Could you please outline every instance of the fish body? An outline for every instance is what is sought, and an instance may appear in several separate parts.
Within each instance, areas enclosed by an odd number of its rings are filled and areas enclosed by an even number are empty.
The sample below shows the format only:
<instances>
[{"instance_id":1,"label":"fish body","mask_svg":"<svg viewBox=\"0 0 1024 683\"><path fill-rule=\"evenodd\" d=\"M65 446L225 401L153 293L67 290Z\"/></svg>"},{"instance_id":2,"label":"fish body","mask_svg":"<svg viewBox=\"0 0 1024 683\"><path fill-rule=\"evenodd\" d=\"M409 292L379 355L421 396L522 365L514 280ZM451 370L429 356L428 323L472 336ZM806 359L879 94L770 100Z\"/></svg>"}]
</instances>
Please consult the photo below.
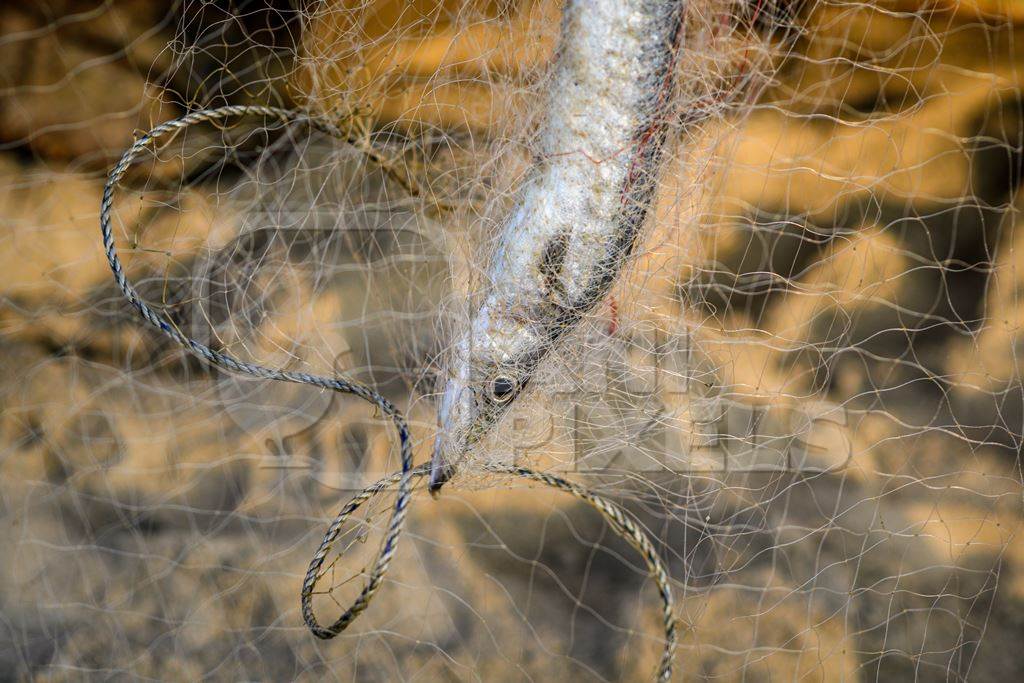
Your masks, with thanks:
<instances>
[{"instance_id":1,"label":"fish body","mask_svg":"<svg viewBox=\"0 0 1024 683\"><path fill-rule=\"evenodd\" d=\"M504 222L489 265L480 304L450 350L438 412L438 428L431 468L430 490L435 493L452 475L467 452L483 438L525 389L538 366L555 344L605 298L634 248L651 207L665 153L667 133L673 110L676 61L682 35L683 0L570 0L566 3L539 151L523 183L516 207Z\"/></svg>"}]
</instances>

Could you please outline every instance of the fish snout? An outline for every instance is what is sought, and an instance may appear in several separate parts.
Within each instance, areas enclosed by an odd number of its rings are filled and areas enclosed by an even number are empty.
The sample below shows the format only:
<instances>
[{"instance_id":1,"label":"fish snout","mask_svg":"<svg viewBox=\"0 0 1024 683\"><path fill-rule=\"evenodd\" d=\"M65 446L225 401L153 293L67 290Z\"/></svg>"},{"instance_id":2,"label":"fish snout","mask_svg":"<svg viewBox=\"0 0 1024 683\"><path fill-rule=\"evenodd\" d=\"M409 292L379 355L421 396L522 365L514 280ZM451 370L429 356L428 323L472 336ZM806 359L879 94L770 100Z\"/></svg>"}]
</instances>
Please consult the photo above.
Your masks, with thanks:
<instances>
[{"instance_id":1,"label":"fish snout","mask_svg":"<svg viewBox=\"0 0 1024 683\"><path fill-rule=\"evenodd\" d=\"M435 439L430 471L428 490L435 497L443 485L453 477L470 446L470 438L477 416L476 404L472 389L462 382L453 379L447 382L441 398L438 414L438 429Z\"/></svg>"}]
</instances>

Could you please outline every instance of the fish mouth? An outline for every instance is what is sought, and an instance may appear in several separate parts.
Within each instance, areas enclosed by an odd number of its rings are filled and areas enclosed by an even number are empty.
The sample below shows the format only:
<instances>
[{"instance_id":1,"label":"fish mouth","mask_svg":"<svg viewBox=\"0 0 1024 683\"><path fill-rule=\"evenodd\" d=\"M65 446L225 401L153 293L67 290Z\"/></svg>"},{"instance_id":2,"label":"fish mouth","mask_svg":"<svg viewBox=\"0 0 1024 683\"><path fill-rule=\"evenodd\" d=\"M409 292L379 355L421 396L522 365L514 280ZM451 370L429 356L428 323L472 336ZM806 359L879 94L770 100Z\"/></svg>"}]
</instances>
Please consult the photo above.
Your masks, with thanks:
<instances>
[{"instance_id":1,"label":"fish mouth","mask_svg":"<svg viewBox=\"0 0 1024 683\"><path fill-rule=\"evenodd\" d=\"M435 439L429 477L428 490L435 498L443 486L456 474L457 468L464 458L471 445L471 435L478 416L473 391L465 383L455 379L450 379L445 386L438 412L438 429Z\"/></svg>"},{"instance_id":2,"label":"fish mouth","mask_svg":"<svg viewBox=\"0 0 1024 683\"><path fill-rule=\"evenodd\" d=\"M455 472L454 466L446 463L438 463L436 459L431 465L428 487L429 492L435 499L439 496L441 488L454 476Z\"/></svg>"}]
</instances>

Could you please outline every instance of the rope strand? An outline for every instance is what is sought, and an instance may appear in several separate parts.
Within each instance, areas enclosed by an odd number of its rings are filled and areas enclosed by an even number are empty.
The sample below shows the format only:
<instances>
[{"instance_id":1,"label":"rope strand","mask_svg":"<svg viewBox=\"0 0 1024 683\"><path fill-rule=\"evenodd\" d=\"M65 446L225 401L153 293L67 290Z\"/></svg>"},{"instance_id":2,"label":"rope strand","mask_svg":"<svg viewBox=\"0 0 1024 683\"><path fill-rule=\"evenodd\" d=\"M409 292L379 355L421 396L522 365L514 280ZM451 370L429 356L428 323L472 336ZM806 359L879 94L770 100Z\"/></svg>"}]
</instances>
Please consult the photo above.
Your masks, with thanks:
<instances>
[{"instance_id":1,"label":"rope strand","mask_svg":"<svg viewBox=\"0 0 1024 683\"><path fill-rule=\"evenodd\" d=\"M108 175L100 206L100 226L104 250L117 285L128 302L146 322L187 350L215 366L231 371L264 379L304 384L356 396L378 407L392 422L398 435L401 463L400 471L369 486L352 498L342 509L329 527L320 546L314 554L301 589L302 617L312 633L322 639L330 639L342 632L366 609L382 583L396 550L406 519L414 481L429 473L429 465L413 468L412 442L406 418L390 401L370 387L341 376L329 377L275 369L244 361L209 347L182 333L159 313L146 304L126 276L116 249L111 223L114 190L134 160L147 146L166 135L199 123L217 121L231 117L252 115L279 120L283 123L300 123L343 140L360 151L402 185L411 195L422 196L419 187L412 179L391 167L378 151L365 145L335 125L304 112L257 105L233 105L214 109L194 111L179 118L162 123L140 137L128 148ZM364 503L388 487L397 485L397 495L381 548L360 594L335 622L326 627L319 624L312 610L312 596L325 559L347 519ZM678 640L672 591L667 572L650 538L620 506L572 482L553 475L515 466L487 465L489 472L528 479L564 491L594 507L617 533L641 554L657 586L662 605L665 644L657 675L658 682L670 680Z\"/></svg>"},{"instance_id":2,"label":"rope strand","mask_svg":"<svg viewBox=\"0 0 1024 683\"><path fill-rule=\"evenodd\" d=\"M382 582L398 544L404 524L411 495L413 454L410 433L405 418L390 401L371 388L343 377L325 377L306 373L278 370L240 360L228 354L217 351L183 334L144 302L126 276L115 246L111 224L111 215L114 189L138 154L150 144L168 133L179 131L197 123L245 115L259 115L287 122L303 123L354 144L339 128L300 112L262 106L240 105L192 112L180 118L162 123L138 139L126 151L110 173L103 194L100 212L100 226L105 253L116 283L127 300L145 321L185 348L213 365L235 372L265 379L304 384L354 395L377 406L394 424L400 443L401 470L398 481L398 494L392 513L385 541L360 594L342 617L346 625L365 609ZM337 634L314 630L314 634L323 639Z\"/></svg>"},{"instance_id":3,"label":"rope strand","mask_svg":"<svg viewBox=\"0 0 1024 683\"><path fill-rule=\"evenodd\" d=\"M671 679L675 652L678 642L677 624L674 611L674 599L667 571L650 538L621 506L577 484L557 476L523 467L488 464L484 468L489 472L531 480L568 493L596 509L605 519L616 533L641 554L656 585L661 600L665 642L656 677L656 681L665 682ZM310 630L322 638L330 638L344 630L356 616L350 609L327 628L319 624L313 612L312 600L324 561L347 519L372 497L401 480L403 473L397 472L368 486L349 500L332 522L311 561L304 580L301 592L302 615ZM411 476L418 479L429 475L430 467L428 463L412 469Z\"/></svg>"}]
</instances>

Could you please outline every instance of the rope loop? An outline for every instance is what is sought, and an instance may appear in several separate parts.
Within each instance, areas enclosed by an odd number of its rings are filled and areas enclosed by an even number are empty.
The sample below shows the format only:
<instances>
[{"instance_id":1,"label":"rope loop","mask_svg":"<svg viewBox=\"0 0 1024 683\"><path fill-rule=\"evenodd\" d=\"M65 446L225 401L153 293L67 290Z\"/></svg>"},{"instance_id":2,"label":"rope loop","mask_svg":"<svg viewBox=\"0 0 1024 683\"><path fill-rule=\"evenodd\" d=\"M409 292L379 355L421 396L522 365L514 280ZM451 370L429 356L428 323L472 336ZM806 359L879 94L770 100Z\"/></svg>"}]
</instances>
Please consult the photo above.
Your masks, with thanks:
<instances>
[{"instance_id":1,"label":"rope loop","mask_svg":"<svg viewBox=\"0 0 1024 683\"><path fill-rule=\"evenodd\" d=\"M231 117L254 115L290 122L302 123L345 140L350 144L357 144L337 127L300 111L253 105L234 105L215 109L194 111L182 117L162 123L136 140L126 151L110 173L102 197L100 212L100 227L106 256L118 287L129 303L143 319L179 345L213 365L234 372L260 378L308 385L354 395L377 406L392 422L397 432L400 446L401 470L397 477L398 493L384 542L370 571L362 591L332 629L311 628L316 636L326 639L335 636L365 609L380 586L396 550L406 517L411 494L413 453L409 428L405 418L390 401L370 387L341 376L329 377L269 368L258 364L247 362L211 348L182 333L159 313L147 305L127 278L116 249L111 226L111 215L114 190L134 160L147 146L164 136L202 122L216 121ZM379 155L372 160L379 163Z\"/></svg>"},{"instance_id":2,"label":"rope loop","mask_svg":"<svg viewBox=\"0 0 1024 683\"><path fill-rule=\"evenodd\" d=\"M656 585L662 604L662 614L664 633L664 646L656 677L658 682L666 682L671 679L678 636L673 594L667 571L650 538L621 506L577 484L557 476L523 467L489 464L484 467L492 473L534 481L570 494L591 506L601 514L615 532L641 554ZM313 612L312 600L325 558L338 537L345 522L365 503L376 495L400 481L403 473L397 472L368 486L351 498L334 519L309 565L301 591L301 605L303 617L307 625L315 634L328 633L332 637L343 630L355 617L350 609L329 627L320 626ZM429 463L412 469L411 476L418 479L429 475Z\"/></svg>"},{"instance_id":3,"label":"rope loop","mask_svg":"<svg viewBox=\"0 0 1024 683\"><path fill-rule=\"evenodd\" d=\"M161 124L136 139L109 173L100 205L100 226L104 251L118 287L128 302L145 321L176 343L211 364L229 371L264 379L304 384L356 396L376 406L392 421L399 439L401 467L399 471L367 487L353 497L336 516L311 560L300 592L302 616L310 630L318 639L331 639L346 629L368 606L382 583L395 553L407 516L414 481L429 473L429 464L414 468L410 431L404 415L387 399L372 388L343 376L329 377L270 368L213 349L182 333L168 320L144 302L126 276L114 242L111 220L114 190L138 155L148 146L164 136L203 122L212 122L239 116L261 116L287 123L300 123L343 140L363 153L416 197L421 194L418 186L409 178L397 172L375 149L362 144L352 135L331 123L302 111L255 105L233 105L212 109L198 110ZM313 613L312 598L325 559L349 517L373 496L396 484L397 494L383 542L360 593L338 619L328 626L321 626ZM656 681L670 681L678 638L672 591L667 571L650 538L621 506L577 484L554 475L516 466L487 465L486 469L493 473L526 479L566 492L596 509L616 532L641 554L656 585L661 599L665 641Z\"/></svg>"}]
</instances>

